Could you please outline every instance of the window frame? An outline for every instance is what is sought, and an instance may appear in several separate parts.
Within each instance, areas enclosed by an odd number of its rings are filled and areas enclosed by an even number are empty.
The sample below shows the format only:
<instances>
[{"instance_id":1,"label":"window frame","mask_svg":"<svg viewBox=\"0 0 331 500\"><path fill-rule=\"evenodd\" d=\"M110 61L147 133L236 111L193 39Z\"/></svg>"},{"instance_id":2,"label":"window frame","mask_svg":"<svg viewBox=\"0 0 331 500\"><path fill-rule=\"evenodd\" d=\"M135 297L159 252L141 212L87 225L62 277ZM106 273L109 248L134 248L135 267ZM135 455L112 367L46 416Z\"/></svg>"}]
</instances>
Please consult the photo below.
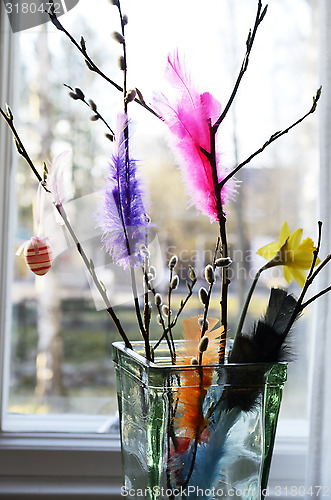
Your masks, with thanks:
<instances>
[{"instance_id":1,"label":"window frame","mask_svg":"<svg viewBox=\"0 0 331 500\"><path fill-rule=\"evenodd\" d=\"M48 498L120 498L122 480L121 475L120 441L117 435L99 435L95 433L41 432L30 432L4 431L3 426L7 397L6 382L9 373L10 345L10 299L9 286L11 282L12 256L9 251L14 216L10 207L13 192L16 154L10 132L2 120L0 131L0 194L2 201L0 208L0 229L2 236L0 243L0 385L1 389L0 400L0 494L6 494L6 498ZM305 466L307 452L308 430L303 423L293 422L293 428L297 429L295 435L283 435L280 426L275 448L270 483L270 496L285 496L285 488L304 486ZM12 34L4 8L3 1L0 6L0 101L2 106L6 101L15 102L15 69L12 63L18 50L16 37ZM277 486L282 488L281 495L277 494ZM291 469L291 478L287 475Z\"/></svg>"},{"instance_id":2,"label":"window frame","mask_svg":"<svg viewBox=\"0 0 331 500\"><path fill-rule=\"evenodd\" d=\"M2 421L3 409L6 398L6 394L4 390L4 374L8 369L7 364L8 356L7 347L8 343L5 344L5 333L9 328L7 322L9 318L8 306L9 306L8 288L9 278L8 251L9 247L7 239L9 236L10 230L11 214L8 212L10 195L9 189L12 184L11 180L12 168L7 166L12 165L12 147L7 146L10 139L10 132L4 123L0 128L0 159L2 167L0 170L0 193L2 201L0 209L0 231L3 236L0 242L0 351L0 380L0 384L2 397L0 397L0 427ZM10 36L9 29L9 24L5 16L3 5L1 3L0 10L0 100L2 106L4 101L10 100L13 96L13 88L11 85L13 78L13 65L9 63L11 62L14 51L13 37Z\"/></svg>"},{"instance_id":3,"label":"window frame","mask_svg":"<svg viewBox=\"0 0 331 500\"><path fill-rule=\"evenodd\" d=\"M16 155L10 131L1 118L0 136L0 194L2 202L0 206L0 229L2 236L0 243L0 428L0 495L6 494L6 498L73 498L77 496L87 498L120 498L120 489L122 482L119 436L110 434L53 432L16 432L4 431L7 396L6 381L9 375L11 311L10 288L13 257L9 251L12 247L14 214L10 203L13 198ZM17 76L13 62L18 54L17 36L12 34L8 19L1 1L0 8L0 97L1 107L8 101L14 108ZM43 417L36 417L33 428L43 428L37 421Z\"/></svg>"}]
</instances>

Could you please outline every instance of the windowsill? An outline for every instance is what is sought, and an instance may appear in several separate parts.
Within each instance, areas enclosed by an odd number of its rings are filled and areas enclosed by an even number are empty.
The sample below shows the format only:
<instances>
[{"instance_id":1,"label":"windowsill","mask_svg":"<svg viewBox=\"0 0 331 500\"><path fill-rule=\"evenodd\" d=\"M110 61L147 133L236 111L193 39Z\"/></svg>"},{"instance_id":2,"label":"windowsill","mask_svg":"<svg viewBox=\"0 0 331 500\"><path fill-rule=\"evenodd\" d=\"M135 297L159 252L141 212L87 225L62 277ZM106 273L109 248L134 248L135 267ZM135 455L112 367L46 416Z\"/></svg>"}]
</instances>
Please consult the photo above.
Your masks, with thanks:
<instances>
[{"instance_id":1,"label":"windowsill","mask_svg":"<svg viewBox=\"0 0 331 500\"><path fill-rule=\"evenodd\" d=\"M0 434L0 496L6 493L6 498L11 499L17 498L24 499L32 498L49 500L82 498L86 499L109 498L119 498L122 479L119 435L113 434L69 432L6 432ZM285 493L285 488L298 487L304 484L305 465L307 452L307 423L301 420L294 422L280 421L276 441L269 483L269 495L279 497L277 486Z\"/></svg>"},{"instance_id":2,"label":"windowsill","mask_svg":"<svg viewBox=\"0 0 331 500\"><path fill-rule=\"evenodd\" d=\"M120 448L120 443L118 435L87 433L47 433L43 432L35 433L27 432L23 433L3 432L0 436L0 496L6 495L5 498L33 499L80 498L88 499L107 498L119 498L122 479Z\"/></svg>"},{"instance_id":3,"label":"windowsill","mask_svg":"<svg viewBox=\"0 0 331 500\"><path fill-rule=\"evenodd\" d=\"M113 486L106 480L92 480L81 478L78 480L59 478L51 479L42 479L38 478L37 480L24 477L15 479L14 483L12 478L6 478L1 480L0 491L1 496L9 500L68 500L87 500L106 499L119 500L121 498L121 485Z\"/></svg>"},{"instance_id":4,"label":"windowsill","mask_svg":"<svg viewBox=\"0 0 331 500\"><path fill-rule=\"evenodd\" d=\"M75 415L53 414L48 415L26 414L6 414L3 419L3 423L2 427L5 432L38 432L81 433L98 433L102 434L117 431L118 427L118 415L85 415L79 414Z\"/></svg>"},{"instance_id":5,"label":"windowsill","mask_svg":"<svg viewBox=\"0 0 331 500\"><path fill-rule=\"evenodd\" d=\"M290 419L280 418L277 425L276 439L276 443L286 442L290 442L292 439L298 441L302 440L307 441L309 433L309 423L307 419Z\"/></svg>"}]
</instances>

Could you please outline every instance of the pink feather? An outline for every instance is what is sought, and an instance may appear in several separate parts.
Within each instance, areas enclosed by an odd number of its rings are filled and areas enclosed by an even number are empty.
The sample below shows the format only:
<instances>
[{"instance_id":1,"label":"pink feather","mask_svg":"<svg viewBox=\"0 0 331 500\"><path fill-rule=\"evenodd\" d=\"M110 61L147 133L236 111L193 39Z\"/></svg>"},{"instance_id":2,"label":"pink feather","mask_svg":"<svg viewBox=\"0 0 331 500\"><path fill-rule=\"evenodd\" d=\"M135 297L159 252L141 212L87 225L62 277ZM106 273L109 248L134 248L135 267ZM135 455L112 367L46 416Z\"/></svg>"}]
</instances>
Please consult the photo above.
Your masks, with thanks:
<instances>
[{"instance_id":1,"label":"pink feather","mask_svg":"<svg viewBox=\"0 0 331 500\"><path fill-rule=\"evenodd\" d=\"M213 172L212 167L207 157L202 150L210 152L210 135L209 124L215 123L221 113L221 105L209 92L201 93L194 86L179 59L177 51L173 56L168 56L167 76L175 91L173 98L169 99L162 95L158 100L156 104L165 122L168 126L172 134L174 148L178 152L182 175L190 195L192 204L209 216L211 220L219 220L220 202L222 207L232 197L234 190L233 180L222 188L220 201L215 189L213 179ZM220 167L220 153L216 151L217 176L219 183L227 174L225 169Z\"/></svg>"}]
</instances>

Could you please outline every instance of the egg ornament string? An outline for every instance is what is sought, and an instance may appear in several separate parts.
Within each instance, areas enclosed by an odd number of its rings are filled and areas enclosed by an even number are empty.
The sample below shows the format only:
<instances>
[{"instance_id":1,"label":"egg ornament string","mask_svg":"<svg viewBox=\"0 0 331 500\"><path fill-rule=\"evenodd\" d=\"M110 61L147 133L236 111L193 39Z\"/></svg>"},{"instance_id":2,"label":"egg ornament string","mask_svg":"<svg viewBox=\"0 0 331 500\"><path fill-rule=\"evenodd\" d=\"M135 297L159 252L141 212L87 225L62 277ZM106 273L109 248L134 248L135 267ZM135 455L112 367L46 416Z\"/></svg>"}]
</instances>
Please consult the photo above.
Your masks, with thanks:
<instances>
[{"instance_id":1,"label":"egg ornament string","mask_svg":"<svg viewBox=\"0 0 331 500\"><path fill-rule=\"evenodd\" d=\"M35 207L34 227L36 236L32 237L21 245L17 251L17 255L21 255L23 256L27 266L35 275L40 276L46 275L51 268L53 260L53 251L48 238L44 233L44 213L45 191L40 182L38 186Z\"/></svg>"}]
</instances>

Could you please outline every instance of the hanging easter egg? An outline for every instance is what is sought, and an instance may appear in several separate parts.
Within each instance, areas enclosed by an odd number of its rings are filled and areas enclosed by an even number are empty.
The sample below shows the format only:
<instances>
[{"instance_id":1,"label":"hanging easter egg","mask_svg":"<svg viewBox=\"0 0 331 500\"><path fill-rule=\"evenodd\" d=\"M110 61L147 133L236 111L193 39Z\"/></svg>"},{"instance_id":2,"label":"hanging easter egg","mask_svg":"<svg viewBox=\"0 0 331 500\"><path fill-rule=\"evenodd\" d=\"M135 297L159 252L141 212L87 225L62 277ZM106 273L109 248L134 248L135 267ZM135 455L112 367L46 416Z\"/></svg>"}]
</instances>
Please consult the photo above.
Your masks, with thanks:
<instances>
[{"instance_id":1,"label":"hanging easter egg","mask_svg":"<svg viewBox=\"0 0 331 500\"><path fill-rule=\"evenodd\" d=\"M24 258L27 265L33 273L40 276L44 275L48 272L51 267L53 258L53 253L50 245L48 242L47 238L34 237L25 244L24 253Z\"/></svg>"}]
</instances>

